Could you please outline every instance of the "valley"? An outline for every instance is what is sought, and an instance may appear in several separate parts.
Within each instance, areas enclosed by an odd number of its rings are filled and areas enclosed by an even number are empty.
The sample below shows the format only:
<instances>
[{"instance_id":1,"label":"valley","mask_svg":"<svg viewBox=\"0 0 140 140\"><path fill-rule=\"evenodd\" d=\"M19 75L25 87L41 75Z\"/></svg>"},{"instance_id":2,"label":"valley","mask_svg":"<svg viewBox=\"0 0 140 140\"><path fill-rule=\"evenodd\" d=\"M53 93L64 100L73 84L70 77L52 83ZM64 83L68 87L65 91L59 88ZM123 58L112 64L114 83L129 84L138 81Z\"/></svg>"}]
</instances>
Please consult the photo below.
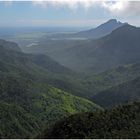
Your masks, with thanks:
<instances>
[{"instance_id":1,"label":"valley","mask_svg":"<svg viewBox=\"0 0 140 140\"><path fill-rule=\"evenodd\" d=\"M2 39L0 39L0 124L0 138L53 138L83 138L139 138L139 124L140 74L140 28L112 19L104 23L93 29L82 31L51 31L47 32L40 30L35 32L19 33L10 34L9 37L3 35Z\"/></svg>"}]
</instances>

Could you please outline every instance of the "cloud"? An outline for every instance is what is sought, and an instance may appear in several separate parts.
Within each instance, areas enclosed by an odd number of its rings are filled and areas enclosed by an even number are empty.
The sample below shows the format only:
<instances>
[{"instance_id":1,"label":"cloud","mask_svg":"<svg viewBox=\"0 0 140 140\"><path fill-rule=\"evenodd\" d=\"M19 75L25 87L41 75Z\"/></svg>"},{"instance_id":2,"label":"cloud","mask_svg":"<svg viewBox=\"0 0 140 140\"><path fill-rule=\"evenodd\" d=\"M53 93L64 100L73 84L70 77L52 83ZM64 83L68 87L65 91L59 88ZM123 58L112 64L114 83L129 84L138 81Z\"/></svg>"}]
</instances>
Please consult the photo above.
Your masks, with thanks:
<instances>
[{"instance_id":1,"label":"cloud","mask_svg":"<svg viewBox=\"0 0 140 140\"><path fill-rule=\"evenodd\" d=\"M102 2L101 6L106 9L109 10L109 11L114 13L123 12L126 8L129 2L127 1L122 1L124 0L120 1L102 1Z\"/></svg>"},{"instance_id":2,"label":"cloud","mask_svg":"<svg viewBox=\"0 0 140 140\"><path fill-rule=\"evenodd\" d=\"M91 8L95 8L97 6L102 9L106 11L111 15L120 16L120 17L125 15L126 16L140 15L140 1L138 0L132 1L134 0L32 0L33 5L40 6L44 8L48 8L46 7L50 6L54 7L58 9L64 7L68 8L72 10L78 10L79 7L81 7L87 10ZM4 2L6 6L12 5L13 1L19 1L17 0L6 0ZM20 0L23 1L27 1L25 0Z\"/></svg>"},{"instance_id":3,"label":"cloud","mask_svg":"<svg viewBox=\"0 0 140 140\"><path fill-rule=\"evenodd\" d=\"M113 2L109 1L111 2L102 2L102 7L107 10L114 15L123 16L125 15L126 16L140 15L140 1L132 1L120 0L122 1L117 1Z\"/></svg>"},{"instance_id":4,"label":"cloud","mask_svg":"<svg viewBox=\"0 0 140 140\"><path fill-rule=\"evenodd\" d=\"M92 0L44 0L46 1L40 0L36 0L32 1L34 5L39 5L45 8L50 5L54 7L60 8L62 7L66 7L71 9L74 10L78 9L78 7L82 7L86 9L87 11L90 8L95 8L93 7L97 6L109 12L109 14L120 16L127 15L125 16L134 15L140 15L140 1L123 0Z\"/></svg>"},{"instance_id":5,"label":"cloud","mask_svg":"<svg viewBox=\"0 0 140 140\"><path fill-rule=\"evenodd\" d=\"M124 13L126 14L130 13L128 14L135 15L140 15L140 1L129 1L126 8L124 9Z\"/></svg>"},{"instance_id":6,"label":"cloud","mask_svg":"<svg viewBox=\"0 0 140 140\"><path fill-rule=\"evenodd\" d=\"M33 3L35 5L39 5L43 7L46 7L50 5L56 7L61 7L65 6L73 10L73 9L77 9L80 5L81 6L84 8L88 8L93 6L98 2L94 0L34 0Z\"/></svg>"}]
</instances>

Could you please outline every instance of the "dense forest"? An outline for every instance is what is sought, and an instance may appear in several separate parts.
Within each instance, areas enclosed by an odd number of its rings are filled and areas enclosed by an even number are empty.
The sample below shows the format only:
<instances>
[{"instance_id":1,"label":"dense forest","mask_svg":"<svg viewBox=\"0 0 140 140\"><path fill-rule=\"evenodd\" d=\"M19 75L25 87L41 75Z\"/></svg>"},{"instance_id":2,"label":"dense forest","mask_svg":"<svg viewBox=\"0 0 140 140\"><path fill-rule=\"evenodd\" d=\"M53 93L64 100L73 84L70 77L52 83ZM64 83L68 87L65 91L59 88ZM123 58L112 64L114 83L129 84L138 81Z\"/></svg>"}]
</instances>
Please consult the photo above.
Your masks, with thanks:
<instances>
[{"instance_id":1,"label":"dense forest","mask_svg":"<svg viewBox=\"0 0 140 140\"><path fill-rule=\"evenodd\" d=\"M0 128L0 138L33 138L38 134L45 128L52 124L57 120L75 113L80 112L102 110L101 107L86 99L72 95L70 93L56 87L53 85L54 78L50 83L49 80L52 74L57 76L60 71L63 73L59 75L71 74L72 72L52 60L46 56L35 55L31 55L25 54L18 50L16 50L17 44L11 48L7 45L2 45L0 48L0 63L1 67L0 68L0 119L1 123ZM59 83L59 78L57 79L58 83ZM52 85L49 84L52 83Z\"/></svg>"},{"instance_id":2,"label":"dense forest","mask_svg":"<svg viewBox=\"0 0 140 140\"><path fill-rule=\"evenodd\" d=\"M135 103L128 104L124 106L119 106L110 110L101 111L97 112L91 112L76 114L57 122L53 127L48 130L44 131L40 136L37 137L42 138L51 138L56 139L54 138L65 139L115 139L133 139L131 138L139 139L140 137L140 103L138 102L133 102Z\"/></svg>"}]
</instances>

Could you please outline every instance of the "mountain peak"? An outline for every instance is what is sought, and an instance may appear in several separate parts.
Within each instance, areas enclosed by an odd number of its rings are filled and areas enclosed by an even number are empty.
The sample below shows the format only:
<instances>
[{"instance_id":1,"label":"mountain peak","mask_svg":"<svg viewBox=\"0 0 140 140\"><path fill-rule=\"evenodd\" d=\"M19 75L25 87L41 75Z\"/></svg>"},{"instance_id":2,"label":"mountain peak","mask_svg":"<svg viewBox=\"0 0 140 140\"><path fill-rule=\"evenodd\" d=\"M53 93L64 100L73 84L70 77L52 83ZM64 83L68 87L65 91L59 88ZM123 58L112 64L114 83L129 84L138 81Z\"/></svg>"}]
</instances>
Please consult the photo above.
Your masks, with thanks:
<instances>
[{"instance_id":1,"label":"mountain peak","mask_svg":"<svg viewBox=\"0 0 140 140\"><path fill-rule=\"evenodd\" d=\"M114 23L121 22L116 20L118 19L110 19L106 22L108 23L112 22Z\"/></svg>"},{"instance_id":2,"label":"mountain peak","mask_svg":"<svg viewBox=\"0 0 140 140\"><path fill-rule=\"evenodd\" d=\"M111 28L116 27L117 28L122 25L125 24L119 21L116 20L118 19L111 19L106 22L98 26L97 28L105 28L106 27Z\"/></svg>"},{"instance_id":3,"label":"mountain peak","mask_svg":"<svg viewBox=\"0 0 140 140\"><path fill-rule=\"evenodd\" d=\"M109 26L111 24L117 26L115 25L121 26L126 25L130 25L126 22L123 23L121 22L116 19L111 19L106 22L100 25L108 24Z\"/></svg>"},{"instance_id":4,"label":"mountain peak","mask_svg":"<svg viewBox=\"0 0 140 140\"><path fill-rule=\"evenodd\" d=\"M114 30L124 25L126 23L120 23L122 22L115 20L117 19L111 19L106 22L102 24L95 28L85 31L79 32L78 35L84 37L92 38L96 39L107 35L109 34Z\"/></svg>"}]
</instances>

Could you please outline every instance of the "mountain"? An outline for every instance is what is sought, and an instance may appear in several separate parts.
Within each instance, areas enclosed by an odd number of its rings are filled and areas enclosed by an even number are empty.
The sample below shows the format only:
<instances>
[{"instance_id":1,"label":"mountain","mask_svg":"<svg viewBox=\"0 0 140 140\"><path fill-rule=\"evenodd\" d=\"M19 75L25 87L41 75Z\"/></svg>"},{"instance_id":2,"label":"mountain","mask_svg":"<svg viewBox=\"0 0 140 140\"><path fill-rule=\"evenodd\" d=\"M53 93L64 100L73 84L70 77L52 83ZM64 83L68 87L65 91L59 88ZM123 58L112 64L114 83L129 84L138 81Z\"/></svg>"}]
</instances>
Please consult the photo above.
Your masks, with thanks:
<instances>
[{"instance_id":1,"label":"mountain","mask_svg":"<svg viewBox=\"0 0 140 140\"><path fill-rule=\"evenodd\" d=\"M102 38L95 40L89 40L84 42L80 44L62 51L58 54L53 57L58 60L57 61L65 66L77 71L88 73L88 72L97 73L104 71L117 66L131 63L135 63L140 61L140 54L139 56L140 46L139 48L140 42L139 38L140 34L140 28L138 28L127 24L125 25L120 27L115 30L110 34Z\"/></svg>"},{"instance_id":2,"label":"mountain","mask_svg":"<svg viewBox=\"0 0 140 140\"><path fill-rule=\"evenodd\" d=\"M116 86L112 87L97 94L98 95L93 96L93 100L100 105L107 108L111 108L112 107L120 104L124 104L128 102L135 101L136 101L140 100L140 86L139 88L140 82L140 77L138 77L133 80L126 82L123 83Z\"/></svg>"},{"instance_id":3,"label":"mountain","mask_svg":"<svg viewBox=\"0 0 140 140\"><path fill-rule=\"evenodd\" d=\"M26 54L21 52L17 45L11 46L15 43L5 41L0 44L0 118L1 122L0 129L0 138L32 138L39 134L45 126L49 127L51 125L56 121L66 116L80 112L94 111L103 109L101 107L86 99L72 95L69 91L68 93L61 80L67 75L75 75L72 71L60 65L54 61L50 58L44 55L40 55ZM57 84L63 88L58 88Z\"/></svg>"},{"instance_id":4,"label":"mountain","mask_svg":"<svg viewBox=\"0 0 140 140\"><path fill-rule=\"evenodd\" d=\"M122 23L118 21L115 19L110 19L110 20L102 24L96 28L88 30L75 33L52 33L54 34L48 33L50 34L45 35L41 38L38 39L37 43L33 43L30 41L27 43L24 38L23 37L23 41L20 42L22 47L22 50L27 53L40 53L49 55L51 57L57 61L57 57L59 62L61 62L61 58L60 59L59 61L59 56L61 57L62 54L62 57L65 53L65 50L75 46L79 46L84 43L87 42L88 39L95 39L100 38L111 33L114 30L126 24L127 23ZM62 62L66 59L62 58ZM25 45L26 43L29 45Z\"/></svg>"},{"instance_id":5,"label":"mountain","mask_svg":"<svg viewBox=\"0 0 140 140\"><path fill-rule=\"evenodd\" d=\"M83 83L83 87L87 88L89 92L86 93L86 96L91 99L92 98L96 95L98 96L99 93L106 90L119 85L135 79L140 76L140 63L133 63L135 64L131 64L119 66L112 69L110 69L101 73L97 74L90 74L90 75L85 77L82 82Z\"/></svg>"},{"instance_id":6,"label":"mountain","mask_svg":"<svg viewBox=\"0 0 140 140\"><path fill-rule=\"evenodd\" d=\"M120 106L116 108L110 109L112 110L107 110L103 112L99 112L93 113L91 112L76 114L57 122L53 127L48 130L44 131L39 137L40 138L44 138L53 139L57 138L58 139L139 139L140 137L140 105L139 101L134 103L128 104L124 106Z\"/></svg>"},{"instance_id":7,"label":"mountain","mask_svg":"<svg viewBox=\"0 0 140 140\"><path fill-rule=\"evenodd\" d=\"M16 60L13 60L14 61L9 63L13 63L19 60L18 65L17 64L16 69L16 75L18 72L17 70L21 71L25 70L28 76L29 76L29 72L31 76L32 75L33 80L36 80L45 82L63 90L71 93L71 94L93 100L93 96L98 93L111 87L133 79L140 75L139 70L140 70L140 66L137 62L137 64L131 64L123 66L123 65L98 74L89 74L91 75L85 77L82 73L80 75L61 65L45 55L38 54L34 55L32 54L28 54L14 52L14 54L16 53ZM9 54L7 50L6 53L8 55L6 55L2 61L5 65L8 63L4 62L8 57L10 61L15 57L11 51L10 49ZM26 66L22 65L22 69L20 66L21 65L23 60L26 62ZM1 57L5 54L1 50ZM21 55L23 59L21 62ZM20 68L17 69L17 67L17 66ZM6 69L3 70L6 71Z\"/></svg>"},{"instance_id":8,"label":"mountain","mask_svg":"<svg viewBox=\"0 0 140 140\"><path fill-rule=\"evenodd\" d=\"M124 25L125 24L127 23L120 23L122 22L115 20L117 19L111 19L106 22L93 29L88 30L86 31L82 31L75 34L75 35L81 37L90 38L94 39L93 38L95 39L100 38L109 34L114 30Z\"/></svg>"},{"instance_id":9,"label":"mountain","mask_svg":"<svg viewBox=\"0 0 140 140\"><path fill-rule=\"evenodd\" d=\"M0 138L32 138L36 135L46 126L48 127L57 120L61 119L65 116L69 116L70 114L74 114L80 112L85 112L90 110L94 111L100 109L100 108L89 101L78 97L73 96L69 93L67 93L59 89L58 89L51 87L47 87L47 85L40 87L40 92L39 89L35 87L30 85L26 85L26 84L20 81L16 81L17 82L13 85L10 85L6 83L8 88L7 89L3 87L2 88L3 92L1 92L0 103L0 116L1 120L0 133ZM14 80L12 80L7 82L11 83L15 82ZM18 82L24 84L19 86ZM32 86L28 89L27 86ZM37 83L35 86L39 86ZM42 87L43 89L42 91L41 89Z\"/></svg>"},{"instance_id":10,"label":"mountain","mask_svg":"<svg viewBox=\"0 0 140 140\"><path fill-rule=\"evenodd\" d=\"M45 83L50 84L58 88L60 88L66 91L79 94L84 94L85 92L85 91L76 81L75 79L76 76L77 78L77 74L53 60L49 57L45 55L35 54L37 55L30 54L26 54L19 51L14 51L13 49L9 48L8 49L2 46L0 46L0 66L1 64L0 70L3 72L8 72L17 75L27 76L31 78L34 80L45 82ZM75 82L77 83L78 84L75 84ZM71 78L72 77L73 77L75 78Z\"/></svg>"},{"instance_id":11,"label":"mountain","mask_svg":"<svg viewBox=\"0 0 140 140\"><path fill-rule=\"evenodd\" d=\"M17 51L21 51L21 50L16 43L10 41L6 41L2 39L0 39L0 45L4 47L6 49L11 49Z\"/></svg>"}]
</instances>

